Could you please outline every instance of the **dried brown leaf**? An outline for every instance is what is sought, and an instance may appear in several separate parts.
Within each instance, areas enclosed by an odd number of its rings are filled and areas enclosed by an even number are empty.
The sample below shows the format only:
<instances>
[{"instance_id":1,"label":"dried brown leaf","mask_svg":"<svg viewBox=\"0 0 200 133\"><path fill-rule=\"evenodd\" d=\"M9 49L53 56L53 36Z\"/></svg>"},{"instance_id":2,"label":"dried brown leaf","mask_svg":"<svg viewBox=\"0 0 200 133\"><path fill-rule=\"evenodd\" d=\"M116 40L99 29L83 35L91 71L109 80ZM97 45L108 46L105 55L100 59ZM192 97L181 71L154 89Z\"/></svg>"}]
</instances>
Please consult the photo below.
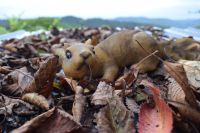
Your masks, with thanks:
<instances>
[{"instance_id":1,"label":"dried brown leaf","mask_svg":"<svg viewBox=\"0 0 200 133\"><path fill-rule=\"evenodd\" d=\"M110 85L106 84L106 82L100 82L99 85L98 85L96 90L94 94L93 93L92 102L93 103L96 105L106 105L109 101L112 97L113 99L113 94L114 88Z\"/></svg>"},{"instance_id":2,"label":"dried brown leaf","mask_svg":"<svg viewBox=\"0 0 200 133\"><path fill-rule=\"evenodd\" d=\"M74 79L65 78L65 79L73 91L76 92L76 88L78 84L77 81L73 80Z\"/></svg>"},{"instance_id":3,"label":"dried brown leaf","mask_svg":"<svg viewBox=\"0 0 200 133\"><path fill-rule=\"evenodd\" d=\"M115 85L115 89L122 89L123 87L123 81L125 81L127 87L130 87L136 79L138 74L138 70L133 67L134 68L130 69L131 70L123 75L123 76L116 80Z\"/></svg>"},{"instance_id":4,"label":"dried brown leaf","mask_svg":"<svg viewBox=\"0 0 200 133\"><path fill-rule=\"evenodd\" d=\"M93 94L92 101L95 105L107 105L101 109L96 115L97 128L99 132L104 133L117 133L115 132L122 133L126 132L129 133L133 133L135 132L135 128L133 124L133 119L130 111L128 110L127 109L119 97L115 94L114 95L115 92L113 91L114 89L111 85L107 84L104 82L100 82L95 93Z\"/></svg>"},{"instance_id":5,"label":"dried brown leaf","mask_svg":"<svg viewBox=\"0 0 200 133\"><path fill-rule=\"evenodd\" d=\"M48 110L49 108L49 104L47 100L44 96L40 95L39 95L36 93L26 93L26 94L22 96L22 100L26 101L27 102L35 105L43 109Z\"/></svg>"},{"instance_id":6,"label":"dried brown leaf","mask_svg":"<svg viewBox=\"0 0 200 133\"><path fill-rule=\"evenodd\" d=\"M188 105L181 103L172 101L168 101L169 104L177 108L182 117L183 117L189 120L198 124L200 123L200 112L193 108L192 108Z\"/></svg>"},{"instance_id":7,"label":"dried brown leaf","mask_svg":"<svg viewBox=\"0 0 200 133\"><path fill-rule=\"evenodd\" d=\"M200 88L200 61L195 61L183 60L179 60L179 63L183 64L184 69L188 80L190 84L196 88Z\"/></svg>"},{"instance_id":8,"label":"dried brown leaf","mask_svg":"<svg viewBox=\"0 0 200 133\"><path fill-rule=\"evenodd\" d=\"M36 92L46 97L48 97L50 95L53 88L53 81L56 73L58 62L58 58L57 58L54 56L50 56L49 58L42 63L38 71L36 72L34 78L35 76L35 82L37 90Z\"/></svg>"},{"instance_id":9,"label":"dried brown leaf","mask_svg":"<svg viewBox=\"0 0 200 133\"><path fill-rule=\"evenodd\" d=\"M0 66L0 73L3 74L7 74L11 72L10 67L6 66Z\"/></svg>"},{"instance_id":10,"label":"dried brown leaf","mask_svg":"<svg viewBox=\"0 0 200 133\"><path fill-rule=\"evenodd\" d=\"M83 114L84 108L86 104L86 96L85 96L81 93L83 93L83 88L81 86L77 86L76 88L76 92L74 102L73 104L72 111L74 119L78 122L80 122L81 119Z\"/></svg>"},{"instance_id":11,"label":"dried brown leaf","mask_svg":"<svg viewBox=\"0 0 200 133\"><path fill-rule=\"evenodd\" d=\"M182 88L184 92L186 97L186 101L193 107L195 108L199 108L197 103L196 98L193 92L192 93L192 89L191 87L188 83L188 79L187 78L184 70L183 65L175 63L171 63L171 62L164 61L163 64L164 62L164 67L169 74L174 78L181 87Z\"/></svg>"},{"instance_id":12,"label":"dried brown leaf","mask_svg":"<svg viewBox=\"0 0 200 133\"><path fill-rule=\"evenodd\" d=\"M21 95L28 90L36 90L36 87L34 83L34 79L28 72L26 67L22 67L24 68L17 69L10 73L6 76L4 78L2 82L3 85L2 85L4 89L3 90L4 93L8 95L16 96L20 96Z\"/></svg>"},{"instance_id":13,"label":"dried brown leaf","mask_svg":"<svg viewBox=\"0 0 200 133\"><path fill-rule=\"evenodd\" d=\"M75 121L71 115L59 109L55 108L52 109L38 116L27 122L22 126L17 129L14 130L10 133L59 133L84 133L84 132L80 124Z\"/></svg>"},{"instance_id":14,"label":"dried brown leaf","mask_svg":"<svg viewBox=\"0 0 200 133\"><path fill-rule=\"evenodd\" d=\"M169 82L168 87L167 85L168 89L168 99L172 100L173 101L184 103L186 104L187 103L185 99L185 93L184 92L178 83L172 78L168 78Z\"/></svg>"},{"instance_id":15,"label":"dried brown leaf","mask_svg":"<svg viewBox=\"0 0 200 133\"><path fill-rule=\"evenodd\" d=\"M32 108L34 107L29 104L19 99L16 99L10 98L2 94L1 93L0 100L0 104L1 102L0 106L0 110L6 110L7 114L11 115L13 112L13 107L15 106L19 106L17 105L22 104L26 106L26 107L31 109Z\"/></svg>"},{"instance_id":16,"label":"dried brown leaf","mask_svg":"<svg viewBox=\"0 0 200 133\"><path fill-rule=\"evenodd\" d=\"M117 107L113 107L113 105L110 106L108 105L103 108L102 108L98 114L96 114L97 128L100 133L134 133L136 132L135 128L133 124L133 119L130 115L130 113L126 110L121 109L118 105L114 105ZM126 112L123 112L124 111Z\"/></svg>"},{"instance_id":17,"label":"dried brown leaf","mask_svg":"<svg viewBox=\"0 0 200 133\"><path fill-rule=\"evenodd\" d=\"M140 107L133 98L126 98L126 105L129 110L134 113L139 113L140 111Z\"/></svg>"}]
</instances>

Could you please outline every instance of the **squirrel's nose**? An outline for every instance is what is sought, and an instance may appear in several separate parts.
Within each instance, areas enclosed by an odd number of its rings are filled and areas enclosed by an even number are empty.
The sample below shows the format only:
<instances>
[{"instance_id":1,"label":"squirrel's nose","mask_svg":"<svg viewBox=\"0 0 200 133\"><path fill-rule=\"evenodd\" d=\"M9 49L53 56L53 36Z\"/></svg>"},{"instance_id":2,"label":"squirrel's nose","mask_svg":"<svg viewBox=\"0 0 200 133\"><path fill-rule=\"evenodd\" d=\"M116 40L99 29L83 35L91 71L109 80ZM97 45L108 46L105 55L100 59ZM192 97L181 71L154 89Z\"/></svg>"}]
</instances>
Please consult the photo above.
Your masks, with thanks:
<instances>
[{"instance_id":1,"label":"squirrel's nose","mask_svg":"<svg viewBox=\"0 0 200 133\"><path fill-rule=\"evenodd\" d=\"M91 54L90 53L85 51L86 52L82 52L80 55L83 59L87 59Z\"/></svg>"}]
</instances>

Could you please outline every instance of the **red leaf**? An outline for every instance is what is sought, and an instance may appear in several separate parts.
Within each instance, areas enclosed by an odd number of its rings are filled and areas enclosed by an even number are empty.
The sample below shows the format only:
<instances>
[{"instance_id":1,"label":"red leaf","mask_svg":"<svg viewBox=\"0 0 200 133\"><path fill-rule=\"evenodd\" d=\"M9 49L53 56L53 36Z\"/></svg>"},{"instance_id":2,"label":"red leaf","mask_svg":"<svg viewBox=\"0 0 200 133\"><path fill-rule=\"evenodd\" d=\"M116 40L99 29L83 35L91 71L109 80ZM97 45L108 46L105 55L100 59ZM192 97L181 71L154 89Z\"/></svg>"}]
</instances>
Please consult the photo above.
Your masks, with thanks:
<instances>
[{"instance_id":1,"label":"red leaf","mask_svg":"<svg viewBox=\"0 0 200 133\"><path fill-rule=\"evenodd\" d=\"M151 84L151 83L148 82L144 84L152 91L154 100L155 102L155 107L153 108L151 107L146 103L141 107L139 117L139 133L170 133L172 129L172 124L173 122L171 109L168 106L162 98L161 100L160 94L160 90Z\"/></svg>"}]
</instances>

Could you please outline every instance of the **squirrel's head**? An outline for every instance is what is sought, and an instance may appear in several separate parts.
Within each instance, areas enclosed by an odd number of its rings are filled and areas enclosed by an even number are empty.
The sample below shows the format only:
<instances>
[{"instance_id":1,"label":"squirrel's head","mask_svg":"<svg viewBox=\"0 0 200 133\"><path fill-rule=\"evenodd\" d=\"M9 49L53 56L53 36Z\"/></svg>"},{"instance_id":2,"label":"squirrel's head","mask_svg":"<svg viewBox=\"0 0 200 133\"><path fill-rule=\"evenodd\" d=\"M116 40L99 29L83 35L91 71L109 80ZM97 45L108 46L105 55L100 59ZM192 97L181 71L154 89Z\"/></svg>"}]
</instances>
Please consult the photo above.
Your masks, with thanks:
<instances>
[{"instance_id":1,"label":"squirrel's head","mask_svg":"<svg viewBox=\"0 0 200 133\"><path fill-rule=\"evenodd\" d=\"M82 43L77 43L73 44L68 44L63 48L58 48L55 50L54 51L55 54L59 56L60 60L60 62L64 71L66 76L69 76L73 78L79 79L84 77L85 76L90 74L90 70L91 66L95 63L95 55L94 46Z\"/></svg>"}]
</instances>

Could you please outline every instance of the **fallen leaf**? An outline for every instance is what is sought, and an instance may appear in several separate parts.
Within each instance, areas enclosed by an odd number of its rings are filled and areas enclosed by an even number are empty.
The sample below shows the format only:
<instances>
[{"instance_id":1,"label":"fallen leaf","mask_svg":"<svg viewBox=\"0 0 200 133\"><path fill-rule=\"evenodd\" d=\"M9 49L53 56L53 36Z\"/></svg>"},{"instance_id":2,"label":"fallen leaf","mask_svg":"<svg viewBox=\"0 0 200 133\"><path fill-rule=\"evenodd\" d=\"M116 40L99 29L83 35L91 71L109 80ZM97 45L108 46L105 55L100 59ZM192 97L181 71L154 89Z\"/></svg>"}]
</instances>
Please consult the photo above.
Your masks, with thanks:
<instances>
[{"instance_id":1,"label":"fallen leaf","mask_svg":"<svg viewBox=\"0 0 200 133\"><path fill-rule=\"evenodd\" d=\"M135 113L139 114L140 110L140 106L138 105L134 99L130 98L126 98L126 102L125 100L127 108L132 112Z\"/></svg>"},{"instance_id":2,"label":"fallen leaf","mask_svg":"<svg viewBox=\"0 0 200 133\"><path fill-rule=\"evenodd\" d=\"M52 109L34 118L27 122L23 125L17 129L14 130L10 133L59 133L84 133L84 132L80 124L75 121L71 115L59 109L55 108Z\"/></svg>"},{"instance_id":3,"label":"fallen leaf","mask_svg":"<svg viewBox=\"0 0 200 133\"><path fill-rule=\"evenodd\" d=\"M125 82L128 89L132 84L133 84L137 77L139 71L133 67L130 71L125 73L123 76L116 80L115 85L115 89L122 89L123 87L123 79Z\"/></svg>"},{"instance_id":4,"label":"fallen leaf","mask_svg":"<svg viewBox=\"0 0 200 133\"><path fill-rule=\"evenodd\" d=\"M12 52L17 52L17 49L15 48L15 44L12 42L5 45L2 45L1 47Z\"/></svg>"},{"instance_id":5,"label":"fallen leaf","mask_svg":"<svg viewBox=\"0 0 200 133\"><path fill-rule=\"evenodd\" d=\"M155 87L154 85L149 82L145 82L147 81L143 82L142 82L145 86L149 88L153 93L153 98L155 103L155 107L153 108L151 107L146 103L142 105L140 110L139 117L139 121L138 128L139 128L138 132L141 133L171 133L173 120L171 109L169 107L165 102L160 96L160 92L159 88Z\"/></svg>"},{"instance_id":6,"label":"fallen leaf","mask_svg":"<svg viewBox=\"0 0 200 133\"><path fill-rule=\"evenodd\" d=\"M114 101L110 101L111 103L104 107L95 115L97 123L97 128L99 133L135 133L136 131L134 125L133 119L131 116L131 114L120 101L116 100L112 100Z\"/></svg>"},{"instance_id":7,"label":"fallen leaf","mask_svg":"<svg viewBox=\"0 0 200 133\"><path fill-rule=\"evenodd\" d=\"M175 82L177 81L172 78L168 78L169 82L168 86L167 84L168 92L167 96L168 94L167 98L173 101L179 102L182 103L188 104L186 100L185 99L185 94L181 87L180 86L177 82Z\"/></svg>"},{"instance_id":8,"label":"fallen leaf","mask_svg":"<svg viewBox=\"0 0 200 133\"><path fill-rule=\"evenodd\" d=\"M25 105L27 108L32 109L33 107L33 106L19 99L16 99L10 98L2 94L1 93L0 100L0 104L1 102L0 106L0 110L6 110L6 112L9 116L10 115L13 113L13 107L15 106L19 106L17 105L21 104Z\"/></svg>"},{"instance_id":9,"label":"fallen leaf","mask_svg":"<svg viewBox=\"0 0 200 133\"><path fill-rule=\"evenodd\" d=\"M187 119L191 121L197 123L195 124L199 124L200 122L200 112L195 109L192 108L188 105L181 103L172 101L168 101L169 104L177 108L179 112L182 117Z\"/></svg>"},{"instance_id":10,"label":"fallen leaf","mask_svg":"<svg viewBox=\"0 0 200 133\"><path fill-rule=\"evenodd\" d=\"M73 80L74 79L65 78L65 79L73 91L75 92L77 90L75 90L78 84L77 81Z\"/></svg>"},{"instance_id":11,"label":"fallen leaf","mask_svg":"<svg viewBox=\"0 0 200 133\"><path fill-rule=\"evenodd\" d=\"M105 105L109 102L109 98L110 99L113 97L113 93L114 89L111 85L106 84L106 82L100 82L99 85L98 85L96 90L94 94L93 92L92 100L92 104L93 103L96 105Z\"/></svg>"},{"instance_id":12,"label":"fallen leaf","mask_svg":"<svg viewBox=\"0 0 200 133\"><path fill-rule=\"evenodd\" d=\"M48 110L49 108L49 104L47 100L44 96L40 95L39 95L36 93L27 93L22 96L22 100L26 101L27 102L35 105L43 109Z\"/></svg>"},{"instance_id":13,"label":"fallen leaf","mask_svg":"<svg viewBox=\"0 0 200 133\"><path fill-rule=\"evenodd\" d=\"M121 133L125 133L123 132L129 133L133 133L135 132L135 128L133 122L132 113L128 110L127 109L121 100L120 97L115 94L114 89L111 85L107 84L104 82L100 82L98 86L97 85L97 89L93 95L92 99L92 103L93 103L96 105L107 105L101 109L100 110L95 116L96 117L97 127L98 131L102 133L117 133L115 132Z\"/></svg>"},{"instance_id":14,"label":"fallen leaf","mask_svg":"<svg viewBox=\"0 0 200 133\"><path fill-rule=\"evenodd\" d=\"M83 88L81 86L77 86L76 88L76 92L74 101L72 109L73 117L77 122L80 122L81 119L83 114L84 108L86 105L86 96L83 95Z\"/></svg>"},{"instance_id":15,"label":"fallen leaf","mask_svg":"<svg viewBox=\"0 0 200 133\"><path fill-rule=\"evenodd\" d=\"M189 81L189 85L190 84L196 88L200 88L200 61L196 61L182 60L177 61L182 64L183 64L184 69L188 80Z\"/></svg>"},{"instance_id":16,"label":"fallen leaf","mask_svg":"<svg viewBox=\"0 0 200 133\"><path fill-rule=\"evenodd\" d=\"M3 74L7 74L11 72L10 67L6 66L0 66L0 73Z\"/></svg>"},{"instance_id":17,"label":"fallen leaf","mask_svg":"<svg viewBox=\"0 0 200 133\"><path fill-rule=\"evenodd\" d=\"M36 90L36 87L34 83L33 84L34 80L34 76L33 78L28 72L26 67L22 67L24 68L17 69L10 73L6 76L4 78L2 82L3 92L8 95L16 96L20 96L25 92L28 90Z\"/></svg>"},{"instance_id":18,"label":"fallen leaf","mask_svg":"<svg viewBox=\"0 0 200 133\"><path fill-rule=\"evenodd\" d=\"M192 93L192 89L191 87L188 83L188 79L187 78L184 70L183 65L175 63L171 63L171 62L164 61L163 64L164 62L164 67L169 74L174 78L181 87L183 90L185 94L186 101L193 107L195 108L199 108L197 103L196 98L193 92Z\"/></svg>"},{"instance_id":19,"label":"fallen leaf","mask_svg":"<svg viewBox=\"0 0 200 133\"><path fill-rule=\"evenodd\" d=\"M35 83L37 90L36 92L46 97L48 97L50 95L53 88L53 81L56 73L58 62L58 58L55 57L55 56L51 56L49 57L43 62L42 63L39 69L35 74L34 76L35 78Z\"/></svg>"}]
</instances>

